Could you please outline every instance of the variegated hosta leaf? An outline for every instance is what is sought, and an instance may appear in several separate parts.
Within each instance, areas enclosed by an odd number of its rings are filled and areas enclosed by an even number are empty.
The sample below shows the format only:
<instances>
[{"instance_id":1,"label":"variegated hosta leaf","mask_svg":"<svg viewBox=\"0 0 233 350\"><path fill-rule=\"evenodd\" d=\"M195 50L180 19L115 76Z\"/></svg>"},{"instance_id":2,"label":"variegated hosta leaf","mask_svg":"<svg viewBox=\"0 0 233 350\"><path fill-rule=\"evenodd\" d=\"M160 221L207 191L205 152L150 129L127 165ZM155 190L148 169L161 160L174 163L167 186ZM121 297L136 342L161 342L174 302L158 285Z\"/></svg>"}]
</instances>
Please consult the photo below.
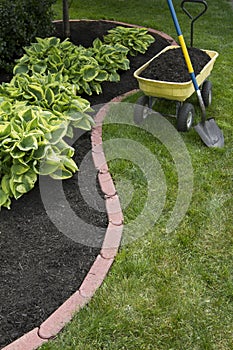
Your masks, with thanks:
<instances>
[{"instance_id":1,"label":"variegated hosta leaf","mask_svg":"<svg viewBox=\"0 0 233 350\"><path fill-rule=\"evenodd\" d=\"M12 173L17 175L21 175L27 172L30 168L30 166L28 164L21 162L18 160L16 160L13 165L12 164L11 171Z\"/></svg>"},{"instance_id":2,"label":"variegated hosta leaf","mask_svg":"<svg viewBox=\"0 0 233 350\"><path fill-rule=\"evenodd\" d=\"M15 199L17 199L21 197L24 193L26 193L31 190L34 186L37 179L37 174L31 169L30 168L27 172L21 175L17 175L15 174L10 178L9 183L11 191Z\"/></svg>"},{"instance_id":3,"label":"variegated hosta leaf","mask_svg":"<svg viewBox=\"0 0 233 350\"><path fill-rule=\"evenodd\" d=\"M9 196L10 195L6 194L0 187L0 209L2 205L3 206L9 207L7 204Z\"/></svg>"},{"instance_id":4,"label":"variegated hosta leaf","mask_svg":"<svg viewBox=\"0 0 233 350\"><path fill-rule=\"evenodd\" d=\"M7 195L11 195L12 193L10 187L9 180L10 182L10 176L11 175L7 174L5 175L4 175L1 181L1 187L3 192Z\"/></svg>"},{"instance_id":5,"label":"variegated hosta leaf","mask_svg":"<svg viewBox=\"0 0 233 350\"><path fill-rule=\"evenodd\" d=\"M28 151L34 149L35 151L38 147L38 145L37 138L33 135L28 135L26 136L20 140L20 141L17 145L18 149L22 151Z\"/></svg>"},{"instance_id":6,"label":"variegated hosta leaf","mask_svg":"<svg viewBox=\"0 0 233 350\"><path fill-rule=\"evenodd\" d=\"M0 140L4 139L10 135L11 131L11 126L10 122L0 122Z\"/></svg>"}]
</instances>

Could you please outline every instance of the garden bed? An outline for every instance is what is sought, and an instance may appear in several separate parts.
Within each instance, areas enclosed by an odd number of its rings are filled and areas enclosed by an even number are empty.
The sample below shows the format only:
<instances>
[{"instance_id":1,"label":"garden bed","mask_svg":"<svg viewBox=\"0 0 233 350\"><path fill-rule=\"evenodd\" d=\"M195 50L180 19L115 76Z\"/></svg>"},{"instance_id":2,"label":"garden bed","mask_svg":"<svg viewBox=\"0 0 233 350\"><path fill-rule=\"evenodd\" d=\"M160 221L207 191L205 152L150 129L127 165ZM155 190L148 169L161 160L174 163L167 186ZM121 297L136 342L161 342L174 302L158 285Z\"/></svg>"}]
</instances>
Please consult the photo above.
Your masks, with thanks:
<instances>
[{"instance_id":1,"label":"garden bed","mask_svg":"<svg viewBox=\"0 0 233 350\"><path fill-rule=\"evenodd\" d=\"M1 229L0 241L1 251L0 262L1 266L0 289L1 306L0 311L0 347L4 346L40 324L74 292L78 289L88 271L99 252L99 248L88 247L75 242L62 234L58 230L49 219L43 206L38 185L36 187L17 201L13 201L11 211L4 208L0 213ZM171 42L154 33L156 40L145 54L130 58L131 70L121 73L121 81L117 83L104 83L102 95L85 96L93 105L104 103L116 96L138 87L137 81L133 76L133 72ZM77 174L70 179L63 182L64 191L71 207L79 217L95 226L101 227L103 234L99 239L103 239L107 223L107 215L92 209L85 203L79 191ZM101 37L111 28L117 26L113 22L99 21L79 21L71 23L71 38L74 43L89 46L96 37ZM86 132L75 144L75 160L79 166L82 159L91 148L90 133ZM0 81L10 80L11 76L1 72ZM94 167L90 171L90 176L97 176ZM60 35L61 24L57 24L57 35Z\"/></svg>"}]
</instances>

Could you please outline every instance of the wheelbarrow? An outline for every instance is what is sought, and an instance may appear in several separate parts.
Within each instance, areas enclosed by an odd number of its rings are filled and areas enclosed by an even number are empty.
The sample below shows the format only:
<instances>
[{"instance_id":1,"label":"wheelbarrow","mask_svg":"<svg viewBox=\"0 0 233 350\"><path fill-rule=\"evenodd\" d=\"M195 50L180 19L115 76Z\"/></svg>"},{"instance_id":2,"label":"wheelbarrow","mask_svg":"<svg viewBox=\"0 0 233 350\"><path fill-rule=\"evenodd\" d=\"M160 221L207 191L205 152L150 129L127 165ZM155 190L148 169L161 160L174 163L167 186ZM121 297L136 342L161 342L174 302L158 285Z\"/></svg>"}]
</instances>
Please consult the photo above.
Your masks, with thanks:
<instances>
[{"instance_id":1,"label":"wheelbarrow","mask_svg":"<svg viewBox=\"0 0 233 350\"><path fill-rule=\"evenodd\" d=\"M202 113L202 121L194 127L204 142L209 147L222 147L224 143L223 135L221 131L218 127L213 118L206 120L205 108L211 104L212 100L212 85L208 78L213 68L215 61L218 56L217 51L203 50L210 58L209 62L205 65L199 74L195 77L190 59L179 25L172 2L172 0L167 0L172 16L179 38L181 46L168 46L158 54L134 72L134 76L138 82L140 90L144 93L137 101L134 113L134 120L136 124L140 123L150 114L156 100L159 98L176 101L176 106L177 130L183 132L188 131L192 126L194 119L194 108L192 104L186 101L196 90ZM155 59L160 55L164 53L168 50L173 50L181 47L190 75L190 81L183 83L178 83L149 79L145 78L140 75L151 63ZM193 24L207 9L207 3L203 0L183 0L181 4L182 9L191 19L191 47L193 43ZM184 5L187 3L198 3L205 6L204 8L194 19ZM138 109L138 105L143 106Z\"/></svg>"},{"instance_id":2,"label":"wheelbarrow","mask_svg":"<svg viewBox=\"0 0 233 350\"><path fill-rule=\"evenodd\" d=\"M180 46L173 45L167 47L134 72L134 76L138 82L140 90L145 94L139 98L136 103L138 105L144 106L144 108L135 108L134 113L134 119L135 123L140 124L148 115L154 106L157 98L171 100L176 102L176 114L174 115L177 119L177 131L185 132L189 130L193 124L195 112L192 104L186 101L195 91L192 81L178 83L180 82L171 82L148 79L141 76L140 75L151 63L156 58L169 50L180 48ZM203 50L210 56L210 60L196 77L198 85L201 87L201 93L206 108L212 103L212 85L208 78L213 68L215 60L218 56L217 51Z\"/></svg>"}]
</instances>

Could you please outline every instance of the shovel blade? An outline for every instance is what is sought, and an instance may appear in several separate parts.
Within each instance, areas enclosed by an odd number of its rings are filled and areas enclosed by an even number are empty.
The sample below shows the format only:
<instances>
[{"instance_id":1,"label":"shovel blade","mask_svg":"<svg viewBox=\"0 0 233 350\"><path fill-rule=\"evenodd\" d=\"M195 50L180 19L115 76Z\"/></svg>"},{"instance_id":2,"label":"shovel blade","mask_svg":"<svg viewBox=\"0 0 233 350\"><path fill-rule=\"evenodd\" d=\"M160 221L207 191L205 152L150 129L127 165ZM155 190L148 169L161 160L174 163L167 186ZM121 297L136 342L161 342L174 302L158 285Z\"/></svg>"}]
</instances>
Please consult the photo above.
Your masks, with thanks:
<instances>
[{"instance_id":1,"label":"shovel blade","mask_svg":"<svg viewBox=\"0 0 233 350\"><path fill-rule=\"evenodd\" d=\"M223 133L216 123L214 119L210 118L203 123L203 122L198 123L194 128L201 138L204 143L209 147L215 147L222 148L224 145L224 138Z\"/></svg>"}]
</instances>

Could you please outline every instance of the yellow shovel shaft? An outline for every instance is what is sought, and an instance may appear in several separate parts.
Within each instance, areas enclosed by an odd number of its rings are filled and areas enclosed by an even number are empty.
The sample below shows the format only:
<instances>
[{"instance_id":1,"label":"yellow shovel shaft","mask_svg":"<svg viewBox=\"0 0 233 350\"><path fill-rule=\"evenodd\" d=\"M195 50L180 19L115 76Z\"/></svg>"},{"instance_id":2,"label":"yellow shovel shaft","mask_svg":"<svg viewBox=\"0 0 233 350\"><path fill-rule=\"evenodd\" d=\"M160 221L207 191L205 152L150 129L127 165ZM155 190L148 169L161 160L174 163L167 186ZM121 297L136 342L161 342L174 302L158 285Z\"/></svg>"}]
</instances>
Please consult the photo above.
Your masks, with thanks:
<instances>
[{"instance_id":1,"label":"yellow shovel shaft","mask_svg":"<svg viewBox=\"0 0 233 350\"><path fill-rule=\"evenodd\" d=\"M194 72L193 68L188 52L184 39L183 35L179 35L178 37L181 48L185 59L188 70L190 74Z\"/></svg>"}]
</instances>

